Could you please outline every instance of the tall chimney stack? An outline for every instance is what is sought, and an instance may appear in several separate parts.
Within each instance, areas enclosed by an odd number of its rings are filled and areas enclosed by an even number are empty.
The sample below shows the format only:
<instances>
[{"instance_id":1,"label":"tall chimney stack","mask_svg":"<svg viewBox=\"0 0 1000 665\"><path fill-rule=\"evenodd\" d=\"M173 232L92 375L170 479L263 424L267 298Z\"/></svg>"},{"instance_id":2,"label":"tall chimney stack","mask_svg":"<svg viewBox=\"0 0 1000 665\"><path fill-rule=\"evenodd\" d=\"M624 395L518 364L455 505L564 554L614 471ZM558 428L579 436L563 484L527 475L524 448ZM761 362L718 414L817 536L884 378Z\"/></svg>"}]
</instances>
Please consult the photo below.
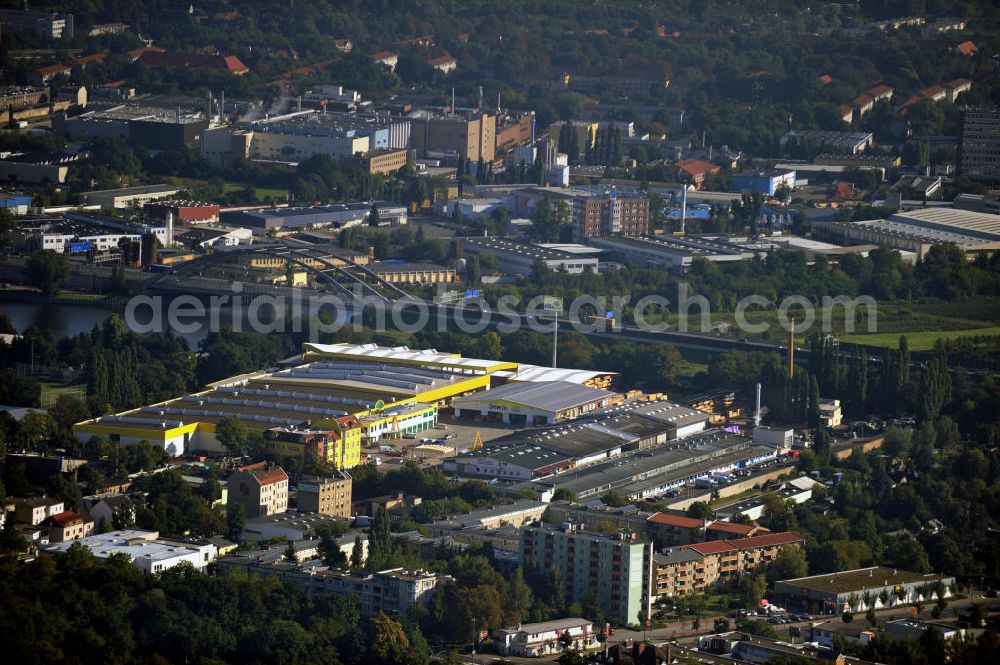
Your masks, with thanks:
<instances>
[{"instance_id":1,"label":"tall chimney stack","mask_svg":"<svg viewBox=\"0 0 1000 665\"><path fill-rule=\"evenodd\" d=\"M165 228L165 241L164 245L167 247L171 247L174 242L173 235L174 237L174 215L173 211L168 209L166 213Z\"/></svg>"},{"instance_id":2,"label":"tall chimney stack","mask_svg":"<svg viewBox=\"0 0 1000 665\"><path fill-rule=\"evenodd\" d=\"M758 382L756 385L756 406L754 418L754 423L755 427L759 427L761 420L761 393L762 385Z\"/></svg>"},{"instance_id":3,"label":"tall chimney stack","mask_svg":"<svg viewBox=\"0 0 1000 665\"><path fill-rule=\"evenodd\" d=\"M794 317L791 321L789 333L788 360L788 378L791 379L794 374L794 362L795 340L795 321Z\"/></svg>"},{"instance_id":4,"label":"tall chimney stack","mask_svg":"<svg viewBox=\"0 0 1000 665\"><path fill-rule=\"evenodd\" d=\"M686 210L687 188L682 182L681 212L681 216L680 233L683 234L685 233L686 216Z\"/></svg>"}]
</instances>

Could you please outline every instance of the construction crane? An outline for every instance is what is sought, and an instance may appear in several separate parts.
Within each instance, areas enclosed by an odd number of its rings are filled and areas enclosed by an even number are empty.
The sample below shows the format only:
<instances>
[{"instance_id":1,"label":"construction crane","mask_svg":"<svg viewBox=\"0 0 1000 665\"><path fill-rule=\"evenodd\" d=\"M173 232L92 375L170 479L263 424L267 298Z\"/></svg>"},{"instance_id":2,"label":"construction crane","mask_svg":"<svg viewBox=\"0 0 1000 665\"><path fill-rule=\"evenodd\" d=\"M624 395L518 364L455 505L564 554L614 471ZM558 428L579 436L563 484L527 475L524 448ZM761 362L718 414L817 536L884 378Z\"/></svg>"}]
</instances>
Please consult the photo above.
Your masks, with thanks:
<instances>
[{"instance_id":1,"label":"construction crane","mask_svg":"<svg viewBox=\"0 0 1000 665\"><path fill-rule=\"evenodd\" d=\"M479 450L483 448L483 441L481 436L481 432L477 430L473 443L470 446L468 450L471 452Z\"/></svg>"}]
</instances>

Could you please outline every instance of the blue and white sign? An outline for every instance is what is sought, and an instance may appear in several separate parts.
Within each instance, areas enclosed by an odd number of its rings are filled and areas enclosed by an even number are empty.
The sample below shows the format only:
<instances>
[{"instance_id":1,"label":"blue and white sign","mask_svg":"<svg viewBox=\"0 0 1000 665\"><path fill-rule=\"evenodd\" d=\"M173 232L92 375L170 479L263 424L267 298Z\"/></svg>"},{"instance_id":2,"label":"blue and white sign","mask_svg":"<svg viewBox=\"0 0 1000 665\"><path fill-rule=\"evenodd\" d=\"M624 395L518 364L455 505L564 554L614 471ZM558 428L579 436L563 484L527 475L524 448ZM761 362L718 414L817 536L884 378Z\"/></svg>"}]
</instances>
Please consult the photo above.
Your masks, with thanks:
<instances>
[{"instance_id":1,"label":"blue and white sign","mask_svg":"<svg viewBox=\"0 0 1000 665\"><path fill-rule=\"evenodd\" d=\"M84 242L72 243L70 245L70 253L73 254L83 253L92 250L92 244L89 240Z\"/></svg>"}]
</instances>

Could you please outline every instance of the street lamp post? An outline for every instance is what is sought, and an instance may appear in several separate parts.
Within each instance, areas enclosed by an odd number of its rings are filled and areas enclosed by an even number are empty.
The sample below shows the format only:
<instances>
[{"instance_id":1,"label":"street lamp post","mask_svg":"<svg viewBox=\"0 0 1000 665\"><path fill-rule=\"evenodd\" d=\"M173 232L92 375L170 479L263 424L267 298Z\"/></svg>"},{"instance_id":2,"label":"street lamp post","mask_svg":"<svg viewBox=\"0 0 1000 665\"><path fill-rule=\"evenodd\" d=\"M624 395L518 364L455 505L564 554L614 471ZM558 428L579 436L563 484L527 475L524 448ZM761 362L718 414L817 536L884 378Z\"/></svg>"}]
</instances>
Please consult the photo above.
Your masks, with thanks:
<instances>
[{"instance_id":1,"label":"street lamp post","mask_svg":"<svg viewBox=\"0 0 1000 665\"><path fill-rule=\"evenodd\" d=\"M473 663L477 662L476 661L476 653L478 642L477 618L473 618L473 637L471 655Z\"/></svg>"}]
</instances>

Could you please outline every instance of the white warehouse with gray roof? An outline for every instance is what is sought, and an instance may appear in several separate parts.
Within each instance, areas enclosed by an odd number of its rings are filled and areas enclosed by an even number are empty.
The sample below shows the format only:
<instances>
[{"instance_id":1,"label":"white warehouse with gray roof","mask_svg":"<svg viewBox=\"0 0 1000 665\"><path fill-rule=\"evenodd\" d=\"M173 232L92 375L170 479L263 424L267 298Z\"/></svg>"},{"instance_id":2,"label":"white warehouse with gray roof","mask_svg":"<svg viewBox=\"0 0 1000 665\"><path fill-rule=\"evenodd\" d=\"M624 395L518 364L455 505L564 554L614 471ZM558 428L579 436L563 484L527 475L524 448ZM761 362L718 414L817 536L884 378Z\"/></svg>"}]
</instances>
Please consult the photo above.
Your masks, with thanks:
<instances>
[{"instance_id":1,"label":"white warehouse with gray roof","mask_svg":"<svg viewBox=\"0 0 1000 665\"><path fill-rule=\"evenodd\" d=\"M557 271L561 270L571 274L583 273L587 269L598 272L598 259L594 256L583 255L557 248L519 242L504 238L490 237L468 237L462 239L462 247L464 252L469 255L489 254L495 256L498 262L498 269L502 272L513 275L519 274L530 275L535 263L540 261L550 270Z\"/></svg>"},{"instance_id":2,"label":"white warehouse with gray roof","mask_svg":"<svg viewBox=\"0 0 1000 665\"><path fill-rule=\"evenodd\" d=\"M613 404L621 399L618 393L565 381L511 383L467 396L456 398L453 403L458 417L477 417L501 421L506 424L536 426L550 425L582 416Z\"/></svg>"}]
</instances>

